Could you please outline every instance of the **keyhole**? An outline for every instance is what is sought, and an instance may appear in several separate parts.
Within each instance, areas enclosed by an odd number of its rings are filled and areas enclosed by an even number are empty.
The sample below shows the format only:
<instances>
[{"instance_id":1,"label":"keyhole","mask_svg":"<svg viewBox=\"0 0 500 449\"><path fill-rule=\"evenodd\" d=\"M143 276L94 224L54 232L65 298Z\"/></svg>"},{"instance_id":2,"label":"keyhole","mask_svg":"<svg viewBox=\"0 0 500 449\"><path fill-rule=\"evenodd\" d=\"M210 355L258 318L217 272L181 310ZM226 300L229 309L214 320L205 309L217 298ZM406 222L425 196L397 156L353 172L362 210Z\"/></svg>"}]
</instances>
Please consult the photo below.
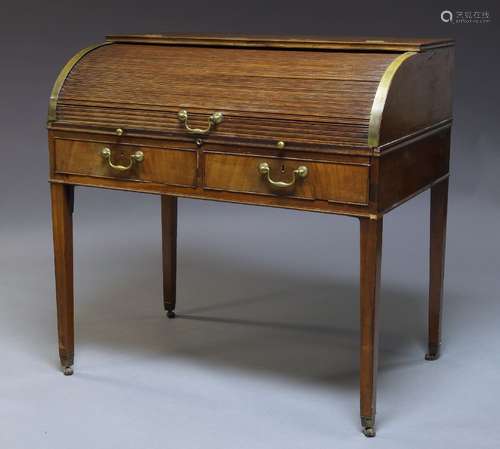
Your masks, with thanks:
<instances>
[{"instance_id":1,"label":"keyhole","mask_svg":"<svg viewBox=\"0 0 500 449\"><path fill-rule=\"evenodd\" d=\"M281 173L285 173L285 164L282 164L281 167Z\"/></svg>"}]
</instances>

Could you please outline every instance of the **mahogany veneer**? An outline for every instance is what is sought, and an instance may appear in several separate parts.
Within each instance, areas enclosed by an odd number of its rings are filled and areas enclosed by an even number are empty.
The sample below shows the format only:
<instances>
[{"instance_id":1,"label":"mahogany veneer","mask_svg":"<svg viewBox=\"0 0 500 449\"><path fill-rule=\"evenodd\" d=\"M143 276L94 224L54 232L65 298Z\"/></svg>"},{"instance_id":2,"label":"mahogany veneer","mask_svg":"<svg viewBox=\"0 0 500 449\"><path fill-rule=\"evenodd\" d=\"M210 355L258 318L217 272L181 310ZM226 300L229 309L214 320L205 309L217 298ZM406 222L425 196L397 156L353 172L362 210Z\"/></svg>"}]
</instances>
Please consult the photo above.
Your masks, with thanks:
<instances>
[{"instance_id":1,"label":"mahogany veneer","mask_svg":"<svg viewBox=\"0 0 500 449\"><path fill-rule=\"evenodd\" d=\"M378 329L377 311L380 283L383 215L427 188L431 188L431 229L428 360L439 356L449 167L454 41L447 39L434 39L283 37L160 34L110 36L105 43L82 50L66 64L56 81L50 99L48 125L59 342L59 353L65 374L71 374L74 359L72 233L73 189L77 185L161 194L164 274L164 305L170 318L175 317L176 285L177 196L348 215L361 220L360 303L361 333L360 370L361 418L364 435L374 436Z\"/></svg>"}]
</instances>

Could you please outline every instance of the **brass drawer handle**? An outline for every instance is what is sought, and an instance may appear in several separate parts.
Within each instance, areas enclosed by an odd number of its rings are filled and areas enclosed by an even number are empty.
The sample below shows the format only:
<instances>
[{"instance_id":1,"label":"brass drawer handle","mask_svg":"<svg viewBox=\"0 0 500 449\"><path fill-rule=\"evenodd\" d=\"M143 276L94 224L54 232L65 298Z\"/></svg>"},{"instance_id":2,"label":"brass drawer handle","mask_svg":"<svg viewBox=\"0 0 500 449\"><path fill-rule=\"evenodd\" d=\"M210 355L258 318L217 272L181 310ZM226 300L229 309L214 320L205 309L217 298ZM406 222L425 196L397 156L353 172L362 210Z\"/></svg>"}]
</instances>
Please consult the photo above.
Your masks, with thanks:
<instances>
[{"instance_id":1,"label":"brass drawer handle","mask_svg":"<svg viewBox=\"0 0 500 449\"><path fill-rule=\"evenodd\" d=\"M208 121L208 125L205 129L195 128L191 128L188 123L188 112L185 110L180 110L178 113L178 118L181 123L183 123L185 128L189 133L201 135L208 134L212 128L221 123L222 123L224 117L222 112L215 112L209 117Z\"/></svg>"},{"instance_id":2,"label":"brass drawer handle","mask_svg":"<svg viewBox=\"0 0 500 449\"><path fill-rule=\"evenodd\" d=\"M132 168L134 162L141 163L144 159L144 153L141 151L137 151L130 156L130 160L129 164L125 166L123 165L114 164L111 159L112 153L110 148L106 147L101 150L102 157L108 161L108 165L112 168L119 171L126 171Z\"/></svg>"},{"instance_id":3,"label":"brass drawer handle","mask_svg":"<svg viewBox=\"0 0 500 449\"><path fill-rule=\"evenodd\" d=\"M292 187L296 182L297 178L306 178L308 174L308 168L305 166L300 166L293 171L293 176L292 180L288 182L272 180L270 176L270 167L267 162L263 162L259 164L258 169L259 173L266 176L266 180L271 186L279 189L283 189Z\"/></svg>"}]
</instances>

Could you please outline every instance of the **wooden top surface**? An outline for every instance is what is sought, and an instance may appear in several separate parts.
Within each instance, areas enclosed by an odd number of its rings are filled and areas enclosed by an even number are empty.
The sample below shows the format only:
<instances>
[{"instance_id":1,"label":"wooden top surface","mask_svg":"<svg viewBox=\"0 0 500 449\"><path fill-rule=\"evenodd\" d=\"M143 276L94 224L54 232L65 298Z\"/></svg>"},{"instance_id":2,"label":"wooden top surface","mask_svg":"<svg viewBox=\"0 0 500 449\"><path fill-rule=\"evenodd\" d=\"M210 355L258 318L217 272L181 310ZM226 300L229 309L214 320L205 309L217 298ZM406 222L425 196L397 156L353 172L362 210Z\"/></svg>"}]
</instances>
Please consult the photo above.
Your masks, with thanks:
<instances>
[{"instance_id":1,"label":"wooden top surface","mask_svg":"<svg viewBox=\"0 0 500 449\"><path fill-rule=\"evenodd\" d=\"M190 34L163 33L159 34L148 34L138 35L134 34L124 35L110 35L106 37L107 41L133 43L143 43L171 45L206 46L265 48L297 49L342 50L387 51L408 51L419 52L434 48L452 46L454 45L454 40L449 38L405 38L383 37L332 37L310 36L263 36L208 34Z\"/></svg>"}]
</instances>

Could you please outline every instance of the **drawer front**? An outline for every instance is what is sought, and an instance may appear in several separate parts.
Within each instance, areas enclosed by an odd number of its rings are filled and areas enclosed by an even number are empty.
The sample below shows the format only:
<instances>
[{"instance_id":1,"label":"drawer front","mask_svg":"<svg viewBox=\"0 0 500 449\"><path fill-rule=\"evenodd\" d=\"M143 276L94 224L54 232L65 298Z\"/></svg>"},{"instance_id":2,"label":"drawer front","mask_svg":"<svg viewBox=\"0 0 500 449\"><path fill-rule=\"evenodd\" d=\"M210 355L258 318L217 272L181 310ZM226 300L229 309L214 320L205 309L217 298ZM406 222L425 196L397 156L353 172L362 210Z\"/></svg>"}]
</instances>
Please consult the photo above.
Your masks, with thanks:
<instances>
[{"instance_id":1,"label":"drawer front","mask_svg":"<svg viewBox=\"0 0 500 449\"><path fill-rule=\"evenodd\" d=\"M196 185L197 173L197 150L162 149L140 146L56 139L55 144L54 172L64 174L74 174L95 177L115 178L123 180L161 183L165 184L191 187Z\"/></svg>"},{"instance_id":2,"label":"drawer front","mask_svg":"<svg viewBox=\"0 0 500 449\"><path fill-rule=\"evenodd\" d=\"M369 194L369 164L362 164L304 160L284 158L272 158L256 156L233 154L205 153L204 188L209 189L269 195L284 195L289 197L324 200L349 204L367 205Z\"/></svg>"}]
</instances>

